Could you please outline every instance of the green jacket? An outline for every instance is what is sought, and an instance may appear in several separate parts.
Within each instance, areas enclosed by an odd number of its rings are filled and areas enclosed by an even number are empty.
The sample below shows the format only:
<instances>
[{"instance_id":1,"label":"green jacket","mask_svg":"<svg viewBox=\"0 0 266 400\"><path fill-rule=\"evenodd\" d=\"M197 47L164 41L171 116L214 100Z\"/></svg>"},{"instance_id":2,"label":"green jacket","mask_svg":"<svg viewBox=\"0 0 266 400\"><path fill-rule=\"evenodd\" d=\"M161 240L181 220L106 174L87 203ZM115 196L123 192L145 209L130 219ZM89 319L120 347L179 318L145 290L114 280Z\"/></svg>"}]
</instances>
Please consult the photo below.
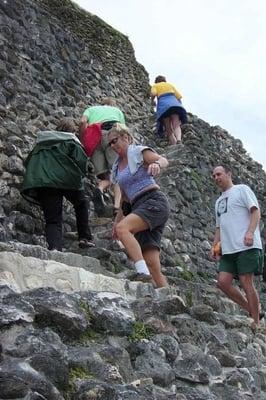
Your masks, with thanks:
<instances>
[{"instance_id":1,"label":"green jacket","mask_svg":"<svg viewBox=\"0 0 266 400\"><path fill-rule=\"evenodd\" d=\"M80 190L84 189L83 180L87 171L87 162L88 158L81 144L74 134L66 132L48 131L38 132L35 146L28 156L25 162L26 170L21 192L22 196L32 203L39 204L36 188L41 188L45 187L61 189Z\"/></svg>"}]
</instances>

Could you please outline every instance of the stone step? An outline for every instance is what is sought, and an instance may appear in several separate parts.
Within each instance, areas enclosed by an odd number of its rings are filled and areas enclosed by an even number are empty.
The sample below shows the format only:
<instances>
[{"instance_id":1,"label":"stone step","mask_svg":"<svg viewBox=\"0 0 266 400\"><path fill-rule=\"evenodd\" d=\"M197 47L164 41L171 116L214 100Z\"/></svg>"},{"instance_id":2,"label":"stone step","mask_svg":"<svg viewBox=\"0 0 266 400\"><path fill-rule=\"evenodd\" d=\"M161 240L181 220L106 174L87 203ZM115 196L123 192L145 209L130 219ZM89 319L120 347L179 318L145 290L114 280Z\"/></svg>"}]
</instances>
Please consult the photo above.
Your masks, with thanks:
<instances>
[{"instance_id":1,"label":"stone step","mask_svg":"<svg viewBox=\"0 0 266 400\"><path fill-rule=\"evenodd\" d=\"M101 249L90 249L97 258L74 253L66 253L54 251L50 251L40 246L35 246L18 243L4 243L0 242L1 261L0 262L0 274L1 284L8 284L20 291L31 289L38 287L52 287L55 289L68 292L69 291L92 290L114 292L127 297L133 300L137 298L148 296L156 299L156 292L164 293L168 295L176 295L182 298L188 307L198 304L204 304L211 307L215 311L227 314L241 314L240 310L233 302L228 299L216 288L204 282L198 283L176 278L175 284L163 289L154 289L151 284L144 284L137 282L131 282L127 280L130 270L124 269L122 273L115 274L107 270L102 265L98 258L105 258L110 256L107 250Z\"/></svg>"},{"instance_id":2,"label":"stone step","mask_svg":"<svg viewBox=\"0 0 266 400\"><path fill-rule=\"evenodd\" d=\"M18 253L2 251L1 255L0 266L0 279L1 285L7 284L19 292L42 287L51 287L57 290L68 292L84 291L91 290L117 293L126 298L126 280L118 279L112 276L106 274L99 273L100 265L98 260L71 254L65 254L67 262L70 262L70 257L73 264L78 261L78 265L72 266L51 259L47 260L31 257L25 257ZM81 265L85 266L86 262L91 262L95 263L97 273L82 268ZM58 252L50 252L55 255Z\"/></svg>"},{"instance_id":3,"label":"stone step","mask_svg":"<svg viewBox=\"0 0 266 400\"><path fill-rule=\"evenodd\" d=\"M92 272L77 265L75 266L68 265L51 259L42 259L29 256L24 256L15 252L3 251L2 248L0 263L0 288L5 294L5 287L10 289L18 293L40 288L51 288L64 293L85 292L91 291L117 294L131 302L141 298L163 299L171 296L177 297L177 292L175 288L168 287L168 288L155 289L152 284L131 281L111 274L108 275L97 272ZM86 267L86 262L89 257L76 257L76 254L65 253L64 255L66 262L80 261L84 260L82 265ZM58 255L59 252L50 252L52 257ZM179 298L181 303L184 304L183 300ZM93 261L98 262L95 258Z\"/></svg>"}]
</instances>

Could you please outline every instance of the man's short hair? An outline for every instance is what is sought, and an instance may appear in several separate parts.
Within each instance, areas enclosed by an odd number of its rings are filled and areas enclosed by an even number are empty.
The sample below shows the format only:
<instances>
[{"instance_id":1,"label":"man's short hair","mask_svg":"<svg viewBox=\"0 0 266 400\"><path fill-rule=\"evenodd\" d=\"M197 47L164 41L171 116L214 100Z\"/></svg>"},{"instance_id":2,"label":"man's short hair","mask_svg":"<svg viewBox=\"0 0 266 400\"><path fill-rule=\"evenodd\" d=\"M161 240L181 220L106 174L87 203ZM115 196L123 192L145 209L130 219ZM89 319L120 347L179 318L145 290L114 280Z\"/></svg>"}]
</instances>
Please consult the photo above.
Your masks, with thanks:
<instances>
[{"instance_id":1,"label":"man's short hair","mask_svg":"<svg viewBox=\"0 0 266 400\"><path fill-rule=\"evenodd\" d=\"M226 173L232 173L232 171L230 167L226 165L222 164L220 164L216 165L213 169L213 170L219 167L223 168Z\"/></svg>"},{"instance_id":2,"label":"man's short hair","mask_svg":"<svg viewBox=\"0 0 266 400\"><path fill-rule=\"evenodd\" d=\"M60 131L65 132L75 133L76 129L76 127L74 121L70 118L64 118L59 121L56 127L56 131Z\"/></svg>"},{"instance_id":3,"label":"man's short hair","mask_svg":"<svg viewBox=\"0 0 266 400\"><path fill-rule=\"evenodd\" d=\"M102 99L101 102L102 105L116 106L116 100L114 98L110 97L106 97Z\"/></svg>"}]
</instances>

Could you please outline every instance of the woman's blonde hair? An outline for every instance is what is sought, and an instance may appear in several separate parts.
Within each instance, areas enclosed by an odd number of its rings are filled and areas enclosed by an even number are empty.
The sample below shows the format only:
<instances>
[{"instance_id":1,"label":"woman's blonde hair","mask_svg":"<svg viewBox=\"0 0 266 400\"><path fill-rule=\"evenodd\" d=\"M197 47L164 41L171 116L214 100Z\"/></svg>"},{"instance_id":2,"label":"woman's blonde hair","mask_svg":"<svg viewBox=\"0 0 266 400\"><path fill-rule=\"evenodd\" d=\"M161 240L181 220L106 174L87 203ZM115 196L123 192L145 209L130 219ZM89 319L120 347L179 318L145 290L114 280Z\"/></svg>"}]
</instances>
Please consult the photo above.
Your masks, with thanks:
<instances>
[{"instance_id":1,"label":"woman's blonde hair","mask_svg":"<svg viewBox=\"0 0 266 400\"><path fill-rule=\"evenodd\" d=\"M115 123L111 129L108 134L108 136L112 133L117 133L119 137L120 136L127 135L128 137L129 143L132 144L134 143L134 138L132 134L130 132L128 127L124 124L119 123Z\"/></svg>"}]
</instances>

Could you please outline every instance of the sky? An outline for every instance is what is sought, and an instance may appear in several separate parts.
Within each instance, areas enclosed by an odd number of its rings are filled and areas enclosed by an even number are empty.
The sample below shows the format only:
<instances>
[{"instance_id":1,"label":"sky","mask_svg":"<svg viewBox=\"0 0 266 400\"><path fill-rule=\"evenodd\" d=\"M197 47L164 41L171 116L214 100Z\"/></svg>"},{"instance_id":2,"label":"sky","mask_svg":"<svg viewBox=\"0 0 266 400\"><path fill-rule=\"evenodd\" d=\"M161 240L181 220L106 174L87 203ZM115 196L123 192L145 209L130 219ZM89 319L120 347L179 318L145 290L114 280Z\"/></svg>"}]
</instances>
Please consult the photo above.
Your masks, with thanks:
<instances>
[{"instance_id":1,"label":"sky","mask_svg":"<svg viewBox=\"0 0 266 400\"><path fill-rule=\"evenodd\" d=\"M183 103L186 109L212 125L218 125L243 142L245 148L252 158L262 164L266 171L266 20L266 0L152 0L74 0L79 6L98 16L113 27L128 36L134 48L137 61L145 67L149 74L151 84L157 75L164 75L183 95Z\"/></svg>"}]
</instances>

